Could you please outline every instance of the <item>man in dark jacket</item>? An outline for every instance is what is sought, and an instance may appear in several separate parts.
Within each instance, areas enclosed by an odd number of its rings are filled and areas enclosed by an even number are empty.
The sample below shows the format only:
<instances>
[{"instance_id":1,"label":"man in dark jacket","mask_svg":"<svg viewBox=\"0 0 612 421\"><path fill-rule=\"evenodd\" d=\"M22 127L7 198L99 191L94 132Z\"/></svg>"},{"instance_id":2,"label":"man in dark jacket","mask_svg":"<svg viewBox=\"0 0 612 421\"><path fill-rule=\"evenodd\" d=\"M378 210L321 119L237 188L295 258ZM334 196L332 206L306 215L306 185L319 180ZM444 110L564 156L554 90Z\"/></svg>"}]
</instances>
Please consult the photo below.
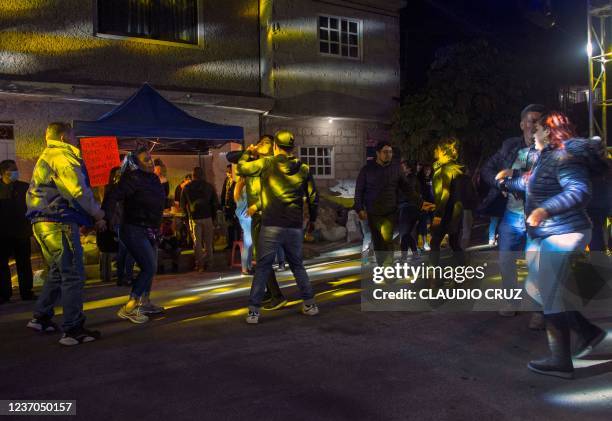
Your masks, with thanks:
<instances>
[{"instance_id":1,"label":"man in dark jacket","mask_svg":"<svg viewBox=\"0 0 612 421\"><path fill-rule=\"evenodd\" d=\"M214 187L204 179L204 171L200 166L193 169L193 181L185 187L181 195L181 208L184 209L188 217L194 245L196 264L196 270L203 271L212 263L213 249L214 225L213 220L216 216L216 212L219 208L219 202ZM207 254L203 255L202 243L204 239Z\"/></svg>"},{"instance_id":2,"label":"man in dark jacket","mask_svg":"<svg viewBox=\"0 0 612 421\"><path fill-rule=\"evenodd\" d=\"M481 207L481 212L486 213L488 207L493 204L501 193L494 178L499 172L505 169L512 169L527 171L534 165L538 155L533 146L533 133L534 124L547 109L542 105L536 104L530 104L522 110L521 115L520 127L523 135L505 140L500 150L493 155L482 168L481 178L490 186L490 190ZM507 194L505 212L498 228L499 236L500 267L503 287L507 289L513 289L517 287L517 273L516 260L518 253L524 251L527 237L525 222L523 197L518 194ZM500 316L513 316L517 313L510 308L499 311ZM535 316L530 326L535 328L541 325L539 316Z\"/></svg>"},{"instance_id":3,"label":"man in dark jacket","mask_svg":"<svg viewBox=\"0 0 612 421\"><path fill-rule=\"evenodd\" d=\"M0 304L9 301L12 294L11 273L9 266L9 259L11 255L15 257L20 293L22 300L32 300L36 298L32 291L33 281L31 262L31 250L30 239L32 234L30 222L26 219L26 194L30 184L18 180L19 174L15 161L11 160L0 161L0 283Z\"/></svg>"},{"instance_id":4,"label":"man in dark jacket","mask_svg":"<svg viewBox=\"0 0 612 421\"><path fill-rule=\"evenodd\" d=\"M381 141L376 145L376 161L371 161L362 168L358 176L356 184L354 209L358 213L361 220L367 220L372 236L372 240L378 265L391 265L393 260L393 236L396 213L398 209L398 191L402 190L406 196L405 200L415 205L417 209L428 211L434 207L432 203L424 202L416 190L414 185L408 182L399 165L392 163L393 151L389 142Z\"/></svg>"},{"instance_id":5,"label":"man in dark jacket","mask_svg":"<svg viewBox=\"0 0 612 421\"><path fill-rule=\"evenodd\" d=\"M272 266L279 246L284 249L287 261L299 287L303 301L302 313L311 316L318 314L318 309L308 275L303 264L302 248L303 240L303 212L304 196L307 201L309 213L308 232L312 231L318 210L318 197L313 178L308 167L291 154L294 146L294 137L289 131L279 131L274 138L274 156L254 160L250 159L255 147L249 147L239 160L238 167L239 173L248 176L259 176L261 180L262 227L260 232L256 271L251 290L247 323L258 323L260 307L264 296L266 283L273 271Z\"/></svg>"},{"instance_id":6,"label":"man in dark jacket","mask_svg":"<svg viewBox=\"0 0 612 421\"><path fill-rule=\"evenodd\" d=\"M464 202L462 183L464 176L463 166L457 163L458 155L458 140L453 137L441 140L434 151L433 177L432 181L436 208L434 214L431 225L431 251L429 260L431 265L437 266L440 258L440 248L443 238L448 234L450 247L458 264L463 264L463 255L460 240L460 233L464 207Z\"/></svg>"},{"instance_id":7,"label":"man in dark jacket","mask_svg":"<svg viewBox=\"0 0 612 421\"><path fill-rule=\"evenodd\" d=\"M258 241L262 224L262 212L261 195L262 191L261 178L259 175L249 175L242 173L239 166L236 171L238 175L245 178L245 187L247 196L248 214L251 218L251 236L253 240L253 252L256 257L258 254ZM266 310L275 310L283 307L287 302L278 284L274 271L271 271L266 284L268 290L263 300L268 302L262 307ZM258 143L254 145L248 153L248 160L253 161L265 157L273 156L273 152L274 136L265 133L260 139ZM234 151L227 154L228 161L237 165L239 161L248 151Z\"/></svg>"}]
</instances>

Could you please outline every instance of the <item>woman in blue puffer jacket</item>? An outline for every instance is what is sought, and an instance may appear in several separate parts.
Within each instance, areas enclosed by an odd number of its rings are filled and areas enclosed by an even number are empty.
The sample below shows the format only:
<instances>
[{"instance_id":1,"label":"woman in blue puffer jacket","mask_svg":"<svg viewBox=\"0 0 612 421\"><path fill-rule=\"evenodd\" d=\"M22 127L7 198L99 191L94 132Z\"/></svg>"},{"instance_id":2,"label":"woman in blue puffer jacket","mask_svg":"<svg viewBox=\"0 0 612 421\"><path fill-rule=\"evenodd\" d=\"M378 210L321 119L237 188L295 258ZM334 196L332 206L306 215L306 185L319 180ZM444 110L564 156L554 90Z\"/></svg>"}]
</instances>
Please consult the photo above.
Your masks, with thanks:
<instances>
[{"instance_id":1,"label":"woman in blue puffer jacket","mask_svg":"<svg viewBox=\"0 0 612 421\"><path fill-rule=\"evenodd\" d=\"M526 251L529 273L526 288L529 295L542 305L544 314L549 345L552 357L530 362L527 367L536 373L566 378L573 378L572 355L570 349L570 328L578 334L578 341L575 356L583 356L604 339L605 331L592 324L577 311L568 311L564 303L564 293L571 269L570 258L573 253L583 251L591 238L592 225L586 213L586 207L591 197L590 171L601 174L607 165L603 158L603 147L599 141L575 138L573 126L563 113L551 112L542 116L535 126L534 135L536 149L540 151L540 155L532 170L526 174L512 174L510 169L500 172L496 178L505 189L514 192L524 192L526 199L525 209L529 243Z\"/></svg>"}]
</instances>

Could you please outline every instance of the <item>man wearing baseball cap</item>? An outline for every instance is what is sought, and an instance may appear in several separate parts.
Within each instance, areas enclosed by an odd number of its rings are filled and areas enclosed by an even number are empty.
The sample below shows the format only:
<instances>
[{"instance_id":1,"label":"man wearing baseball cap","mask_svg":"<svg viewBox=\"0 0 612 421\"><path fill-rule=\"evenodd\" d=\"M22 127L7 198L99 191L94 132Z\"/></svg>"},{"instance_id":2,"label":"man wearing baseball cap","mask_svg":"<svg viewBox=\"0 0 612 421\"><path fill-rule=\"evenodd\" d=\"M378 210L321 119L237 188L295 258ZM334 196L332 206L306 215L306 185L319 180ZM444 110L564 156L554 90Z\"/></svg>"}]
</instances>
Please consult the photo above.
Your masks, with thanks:
<instances>
[{"instance_id":1,"label":"man wearing baseball cap","mask_svg":"<svg viewBox=\"0 0 612 421\"><path fill-rule=\"evenodd\" d=\"M249 302L249 311L246 321L252 324L259 323L259 311L264 294L266 281L273 270L272 265L279 246L284 248L287 261L299 287L303 301L302 314L313 316L319 312L309 278L303 264L302 250L303 240L303 198L306 197L309 213L308 231L312 231L318 210L318 194L309 167L292 155L295 139L290 131L278 131L274 137L274 156L251 160L254 149L251 145L242 156L238 164L238 172L244 175L261 177L261 186L262 226L258 241L258 251L256 271L251 290Z\"/></svg>"}]
</instances>

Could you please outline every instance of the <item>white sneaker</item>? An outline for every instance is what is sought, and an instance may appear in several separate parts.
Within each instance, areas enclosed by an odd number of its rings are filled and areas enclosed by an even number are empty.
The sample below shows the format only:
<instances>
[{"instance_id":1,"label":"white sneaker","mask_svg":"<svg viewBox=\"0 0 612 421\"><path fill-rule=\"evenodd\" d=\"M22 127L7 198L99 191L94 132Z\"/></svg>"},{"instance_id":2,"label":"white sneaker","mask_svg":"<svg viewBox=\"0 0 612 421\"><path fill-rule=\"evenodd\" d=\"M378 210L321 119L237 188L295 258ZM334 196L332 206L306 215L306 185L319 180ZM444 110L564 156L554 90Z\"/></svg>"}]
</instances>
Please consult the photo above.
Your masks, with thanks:
<instances>
[{"instance_id":1,"label":"white sneaker","mask_svg":"<svg viewBox=\"0 0 612 421\"><path fill-rule=\"evenodd\" d=\"M248 315L245 320L249 324L257 324L259 320L259 313L254 311L249 311Z\"/></svg>"},{"instance_id":2,"label":"white sneaker","mask_svg":"<svg viewBox=\"0 0 612 421\"><path fill-rule=\"evenodd\" d=\"M314 316L320 313L319 312L317 305L315 304L307 305L309 304L303 304L302 311L303 314L310 316Z\"/></svg>"}]
</instances>

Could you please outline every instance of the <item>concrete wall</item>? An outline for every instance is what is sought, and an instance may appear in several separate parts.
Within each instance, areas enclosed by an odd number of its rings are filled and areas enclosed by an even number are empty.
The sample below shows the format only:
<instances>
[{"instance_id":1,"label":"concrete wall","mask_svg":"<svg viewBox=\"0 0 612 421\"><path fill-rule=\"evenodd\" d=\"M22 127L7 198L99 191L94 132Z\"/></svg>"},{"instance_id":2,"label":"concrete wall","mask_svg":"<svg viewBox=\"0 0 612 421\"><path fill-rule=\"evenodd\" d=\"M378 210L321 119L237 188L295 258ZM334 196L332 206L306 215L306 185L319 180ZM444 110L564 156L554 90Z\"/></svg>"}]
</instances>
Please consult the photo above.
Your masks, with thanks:
<instances>
[{"instance_id":1,"label":"concrete wall","mask_svg":"<svg viewBox=\"0 0 612 421\"><path fill-rule=\"evenodd\" d=\"M202 45L195 47L175 45L162 45L135 39L107 39L94 36L94 13L96 0L1 0L0 5L0 78L54 82L138 85L146 81L158 87L258 93L259 87L258 34L257 20L258 0L200 0Z\"/></svg>"},{"instance_id":2,"label":"concrete wall","mask_svg":"<svg viewBox=\"0 0 612 421\"><path fill-rule=\"evenodd\" d=\"M399 2L388 1L368 2L381 5L384 9L357 6L355 2L322 2L314 0L267 0L262 8L262 49L265 60L262 88L267 95L277 98L273 113L280 114L329 116L347 116L388 119L396 106L400 88L399 67L399 18L396 12L399 8ZM362 60L319 55L318 28L318 14L352 18L362 21Z\"/></svg>"}]
</instances>

